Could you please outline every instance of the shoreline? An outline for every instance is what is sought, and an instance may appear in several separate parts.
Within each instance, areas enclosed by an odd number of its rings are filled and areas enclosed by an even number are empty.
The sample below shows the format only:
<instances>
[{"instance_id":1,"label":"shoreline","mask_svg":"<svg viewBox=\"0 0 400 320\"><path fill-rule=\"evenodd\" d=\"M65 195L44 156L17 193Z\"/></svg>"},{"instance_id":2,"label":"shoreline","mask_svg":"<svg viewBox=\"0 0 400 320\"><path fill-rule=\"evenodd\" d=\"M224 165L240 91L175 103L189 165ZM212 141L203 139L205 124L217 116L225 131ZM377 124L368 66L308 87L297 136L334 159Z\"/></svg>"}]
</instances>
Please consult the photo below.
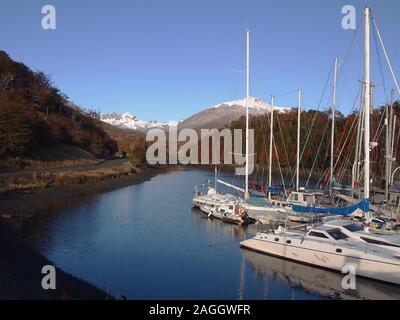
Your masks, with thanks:
<instances>
[{"instance_id":1,"label":"shoreline","mask_svg":"<svg viewBox=\"0 0 400 320\"><path fill-rule=\"evenodd\" d=\"M107 288L101 289L56 267L56 280L57 286L55 290L43 290L41 286L42 275L40 270L44 265L53 264L42 253L38 252L23 238L22 229L24 222L42 211L52 202L61 198L72 198L78 196L104 193L128 186L141 183L149 180L158 174L178 169L176 166L146 168L135 174L106 180L93 184L63 185L27 192L22 190L9 192L0 196L0 251L2 258L0 262L0 299L43 299L47 300L70 299L99 300L114 299L106 292Z\"/></svg>"}]
</instances>

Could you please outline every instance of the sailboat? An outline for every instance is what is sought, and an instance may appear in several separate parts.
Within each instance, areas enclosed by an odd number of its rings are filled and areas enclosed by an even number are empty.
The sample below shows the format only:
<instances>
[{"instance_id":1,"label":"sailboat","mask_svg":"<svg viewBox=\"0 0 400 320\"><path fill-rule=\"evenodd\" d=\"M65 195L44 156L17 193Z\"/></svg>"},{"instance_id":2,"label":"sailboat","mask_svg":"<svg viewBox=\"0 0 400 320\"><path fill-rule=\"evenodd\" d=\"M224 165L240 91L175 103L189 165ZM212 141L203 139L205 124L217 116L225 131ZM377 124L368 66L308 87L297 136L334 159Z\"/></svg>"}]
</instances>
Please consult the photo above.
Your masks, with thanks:
<instances>
[{"instance_id":1,"label":"sailboat","mask_svg":"<svg viewBox=\"0 0 400 320\"><path fill-rule=\"evenodd\" d=\"M225 221L234 222L239 224L243 224L251 221L247 215L242 212L244 201L249 198L249 184L248 180L249 170L249 79L250 57L250 33L249 29L246 33L246 148L245 171L245 189L233 185L216 178L217 170L215 166L215 184L214 188L209 187L206 194L202 193L199 188L195 188L194 196L192 200L193 205L209 215L209 217L219 218ZM244 195L244 199L230 194L219 194L217 191L217 183L224 184L243 193Z\"/></svg>"},{"instance_id":2,"label":"sailboat","mask_svg":"<svg viewBox=\"0 0 400 320\"><path fill-rule=\"evenodd\" d=\"M328 199L322 192L306 192L304 188L299 188L300 142L301 90L298 90L298 101L297 140L296 165L296 181L295 188L286 199L271 198L272 191L268 193L268 201L274 206L286 206L290 208L288 215L290 221L305 222L311 220L315 220L315 215L348 215L353 214L365 208L366 204L364 200L353 203L343 199L346 205L339 207L331 205L331 200L334 181L333 177L334 167L334 143L335 121L336 97L337 76L338 66L338 58L335 56L334 63L333 90L333 98L331 110L331 133L330 164L329 195ZM270 140L270 164L272 160L271 150L272 152L272 138ZM273 116L271 116L271 138L273 134ZM272 185L269 181L269 187ZM323 206L320 203L325 202Z\"/></svg>"},{"instance_id":3,"label":"sailboat","mask_svg":"<svg viewBox=\"0 0 400 320\"><path fill-rule=\"evenodd\" d=\"M339 224L323 223L306 230L287 230L281 227L272 232L259 232L253 238L241 241L241 247L290 260L332 270L341 272L346 265L350 265L356 268L356 275L391 283L400 284L400 256L397 244L393 243L385 244L381 241L367 236L368 240L351 236L342 230ZM364 12L364 26L365 30L364 45L364 99L363 103L364 111L364 189L363 200L367 204L363 209L368 222L371 217L368 209L370 180L369 166L370 162L370 135L369 130L370 116L369 112L370 102L370 7L365 7Z\"/></svg>"}]
</instances>

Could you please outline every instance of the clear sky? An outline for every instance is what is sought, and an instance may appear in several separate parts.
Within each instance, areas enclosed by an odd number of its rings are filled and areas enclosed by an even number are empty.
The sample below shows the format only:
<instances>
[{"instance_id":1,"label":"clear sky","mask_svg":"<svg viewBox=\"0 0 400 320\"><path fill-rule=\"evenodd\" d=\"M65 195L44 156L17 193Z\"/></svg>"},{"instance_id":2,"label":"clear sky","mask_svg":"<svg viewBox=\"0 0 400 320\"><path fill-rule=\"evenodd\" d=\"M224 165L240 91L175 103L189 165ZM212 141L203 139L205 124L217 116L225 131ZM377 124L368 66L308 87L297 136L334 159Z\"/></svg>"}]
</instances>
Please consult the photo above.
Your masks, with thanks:
<instances>
[{"instance_id":1,"label":"clear sky","mask_svg":"<svg viewBox=\"0 0 400 320\"><path fill-rule=\"evenodd\" d=\"M130 112L142 119L164 121L185 118L209 105L245 97L245 75L237 71L245 69L245 32L248 27L251 32L251 95L269 100L269 96L302 88L305 107L316 107L335 55L342 59L347 58L338 77L338 106L345 114L351 109L363 71L363 30L359 28L353 46L350 46L355 32L341 28L342 5L351 4L357 8L357 20L361 18L363 5L370 4L378 23L396 74L400 75L400 0L374 0L367 2L356 0L301 0L120 0L91 0L85 1L63 0L1 0L0 5L0 49L5 50L14 59L51 75L56 85L76 103L85 107L99 108L103 112ZM371 34L372 65L372 79L377 85L375 103L384 102L383 82L378 66L374 36ZM44 31L41 26L41 7L47 4L53 4L57 11L57 29ZM277 104L291 106L296 104L296 95L290 94L277 97ZM393 88L393 83L381 52L386 88Z\"/></svg>"}]
</instances>

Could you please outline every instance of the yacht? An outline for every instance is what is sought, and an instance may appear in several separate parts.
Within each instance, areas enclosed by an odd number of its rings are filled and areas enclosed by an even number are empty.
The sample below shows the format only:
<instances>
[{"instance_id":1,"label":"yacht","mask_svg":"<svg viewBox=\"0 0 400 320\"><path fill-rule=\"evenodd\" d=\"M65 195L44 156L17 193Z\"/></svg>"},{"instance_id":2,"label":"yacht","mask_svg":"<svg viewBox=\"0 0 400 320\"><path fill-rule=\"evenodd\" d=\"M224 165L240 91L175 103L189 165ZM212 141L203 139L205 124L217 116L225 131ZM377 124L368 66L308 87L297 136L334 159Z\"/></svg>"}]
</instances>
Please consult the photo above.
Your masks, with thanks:
<instances>
[{"instance_id":1,"label":"yacht","mask_svg":"<svg viewBox=\"0 0 400 320\"><path fill-rule=\"evenodd\" d=\"M204 212L208 214L211 210L218 207L222 205L226 207L230 210L234 211L237 206L241 204L242 200L234 195L230 194L218 194L215 188L209 187L207 193L203 194L198 188L195 189L194 194L192 201L193 206L197 207Z\"/></svg>"},{"instance_id":2,"label":"yacht","mask_svg":"<svg viewBox=\"0 0 400 320\"><path fill-rule=\"evenodd\" d=\"M346 265L350 265L354 267L357 276L361 276L377 280L396 284L400 284L400 252L391 246L386 247L357 239L348 235L336 226L323 224L306 230L287 230L281 227L272 232L258 232L253 238L245 240L240 243L241 247L281 258L335 271L341 272Z\"/></svg>"},{"instance_id":3,"label":"yacht","mask_svg":"<svg viewBox=\"0 0 400 320\"><path fill-rule=\"evenodd\" d=\"M357 279L356 290L344 290L341 284L343 276L341 274L302 264L285 260L275 257L258 253L253 251L242 249L241 254L246 261L250 262L257 277L263 276L266 296L267 300L269 291L276 286L276 281L287 284L295 292L304 291L313 293L327 297L337 299L351 299L396 300L400 299L400 287L389 284L363 279Z\"/></svg>"}]
</instances>

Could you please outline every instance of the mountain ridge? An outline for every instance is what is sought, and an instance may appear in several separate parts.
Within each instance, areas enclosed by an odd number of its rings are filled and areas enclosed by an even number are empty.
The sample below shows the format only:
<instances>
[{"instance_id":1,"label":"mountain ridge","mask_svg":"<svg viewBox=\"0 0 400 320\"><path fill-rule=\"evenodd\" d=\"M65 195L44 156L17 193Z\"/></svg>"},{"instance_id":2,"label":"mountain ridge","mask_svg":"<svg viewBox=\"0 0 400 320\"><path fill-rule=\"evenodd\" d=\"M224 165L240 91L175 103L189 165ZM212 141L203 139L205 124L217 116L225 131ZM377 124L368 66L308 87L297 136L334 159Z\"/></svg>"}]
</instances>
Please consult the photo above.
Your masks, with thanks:
<instances>
[{"instance_id":1,"label":"mountain ridge","mask_svg":"<svg viewBox=\"0 0 400 320\"><path fill-rule=\"evenodd\" d=\"M229 101L209 106L187 118L183 120L178 121L178 128L181 129L185 128L200 129L204 129L221 128L230 124L241 117L246 115L246 98ZM150 129L159 128L164 130L168 128L168 122L149 121L141 120L134 115L128 112L121 114L113 113L101 114L101 120L109 124L122 128L130 129L142 132L146 132ZM257 97L249 97L249 112L250 116L258 116L263 115L271 111L272 108L270 104ZM287 112L292 109L287 107L274 106L274 110L280 112Z\"/></svg>"}]
</instances>

